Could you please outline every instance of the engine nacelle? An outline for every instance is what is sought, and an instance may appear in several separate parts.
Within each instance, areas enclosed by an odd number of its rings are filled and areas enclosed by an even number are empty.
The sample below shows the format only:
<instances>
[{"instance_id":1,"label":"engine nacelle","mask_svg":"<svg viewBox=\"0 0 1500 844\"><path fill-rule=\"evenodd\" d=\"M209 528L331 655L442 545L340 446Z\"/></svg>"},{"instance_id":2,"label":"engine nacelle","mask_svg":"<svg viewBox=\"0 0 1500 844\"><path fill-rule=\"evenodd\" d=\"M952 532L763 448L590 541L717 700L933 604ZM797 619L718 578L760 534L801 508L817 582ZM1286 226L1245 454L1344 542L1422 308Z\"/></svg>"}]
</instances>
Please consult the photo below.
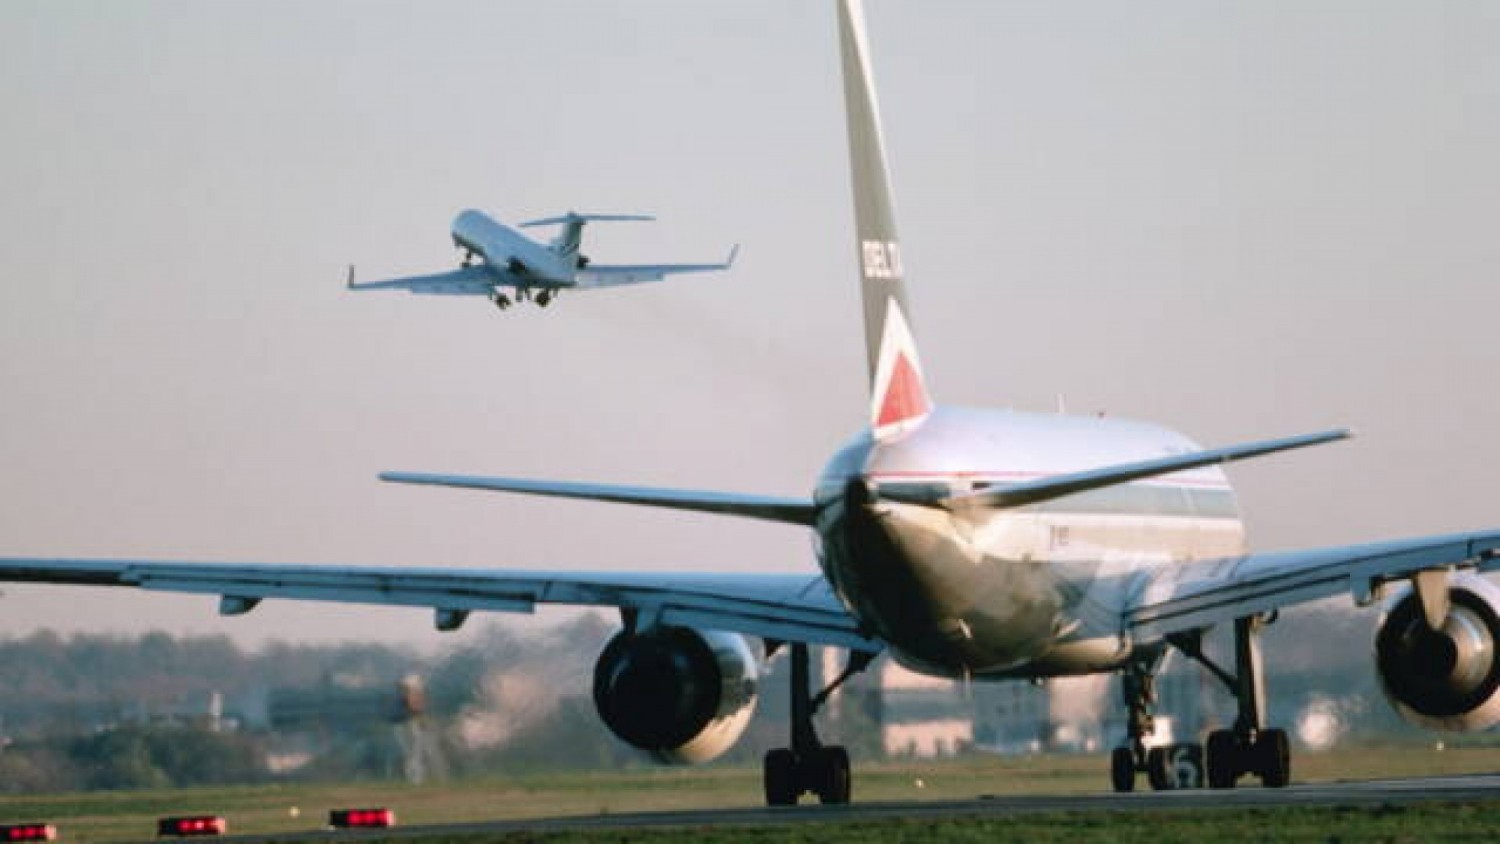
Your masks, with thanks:
<instances>
[{"instance_id":1,"label":"engine nacelle","mask_svg":"<svg viewBox=\"0 0 1500 844\"><path fill-rule=\"evenodd\" d=\"M665 762L681 764L703 762L715 758L733 745L748 725L757 697L758 661L748 641L740 634L721 631L703 631L680 627L658 627L642 632L620 632L608 643L595 666L593 695L600 717L617 737Z\"/></svg>"},{"instance_id":2,"label":"engine nacelle","mask_svg":"<svg viewBox=\"0 0 1500 844\"><path fill-rule=\"evenodd\" d=\"M1455 575L1450 586L1450 613L1439 631L1428 629L1418 595L1410 588L1393 602L1380 621L1375 640L1376 667L1383 691L1398 713L1407 721L1431 730L1482 731L1500 722L1500 588L1476 574Z\"/></svg>"}]
</instances>

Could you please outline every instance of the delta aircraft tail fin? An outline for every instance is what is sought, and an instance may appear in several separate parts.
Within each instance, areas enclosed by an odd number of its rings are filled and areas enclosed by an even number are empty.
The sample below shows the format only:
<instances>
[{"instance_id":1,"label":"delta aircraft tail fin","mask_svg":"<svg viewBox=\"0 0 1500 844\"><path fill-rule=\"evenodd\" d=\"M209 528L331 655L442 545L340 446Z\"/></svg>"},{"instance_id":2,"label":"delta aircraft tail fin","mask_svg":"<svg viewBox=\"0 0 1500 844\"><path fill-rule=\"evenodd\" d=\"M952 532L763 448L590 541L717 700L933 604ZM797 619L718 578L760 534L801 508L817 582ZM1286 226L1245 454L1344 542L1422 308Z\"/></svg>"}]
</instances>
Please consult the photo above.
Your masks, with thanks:
<instances>
[{"instance_id":1,"label":"delta aircraft tail fin","mask_svg":"<svg viewBox=\"0 0 1500 844\"><path fill-rule=\"evenodd\" d=\"M904 433L925 419L932 408L910 324L899 238L896 234L889 179L860 0L840 0L839 23L857 241L871 396L871 427L878 440Z\"/></svg>"}]
</instances>

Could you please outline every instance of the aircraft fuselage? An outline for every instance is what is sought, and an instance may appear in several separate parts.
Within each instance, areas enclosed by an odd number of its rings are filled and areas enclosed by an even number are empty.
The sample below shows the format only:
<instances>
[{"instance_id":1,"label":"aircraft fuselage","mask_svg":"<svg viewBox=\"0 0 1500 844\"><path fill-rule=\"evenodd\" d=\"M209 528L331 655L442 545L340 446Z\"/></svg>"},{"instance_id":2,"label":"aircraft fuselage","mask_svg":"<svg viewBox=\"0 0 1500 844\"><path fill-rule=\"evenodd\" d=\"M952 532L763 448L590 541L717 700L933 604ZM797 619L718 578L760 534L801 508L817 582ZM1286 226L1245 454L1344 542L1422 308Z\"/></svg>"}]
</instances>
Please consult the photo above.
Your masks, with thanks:
<instances>
[{"instance_id":1,"label":"aircraft fuselage","mask_svg":"<svg viewBox=\"0 0 1500 844\"><path fill-rule=\"evenodd\" d=\"M1230 485L1216 467L1077 494L1020 508L944 508L891 501L903 487L954 494L1084 469L1199 450L1187 437L1154 425L1123 420L939 407L916 428L899 437L877 442L866 430L841 449L826 466L815 491L820 565L842 600L868 630L886 640L898 662L924 673L961 677L1055 676L1113 670L1126 663L1135 648L1120 628L1123 607L1148 571L1163 565L1244 553L1244 533Z\"/></svg>"},{"instance_id":2,"label":"aircraft fuselage","mask_svg":"<svg viewBox=\"0 0 1500 844\"><path fill-rule=\"evenodd\" d=\"M490 217L482 211L468 209L458 214L451 225L451 235L456 246L483 257L488 265L496 272L503 270L513 277L510 281L517 286L554 287L572 285L576 262L572 256L562 256Z\"/></svg>"}]
</instances>

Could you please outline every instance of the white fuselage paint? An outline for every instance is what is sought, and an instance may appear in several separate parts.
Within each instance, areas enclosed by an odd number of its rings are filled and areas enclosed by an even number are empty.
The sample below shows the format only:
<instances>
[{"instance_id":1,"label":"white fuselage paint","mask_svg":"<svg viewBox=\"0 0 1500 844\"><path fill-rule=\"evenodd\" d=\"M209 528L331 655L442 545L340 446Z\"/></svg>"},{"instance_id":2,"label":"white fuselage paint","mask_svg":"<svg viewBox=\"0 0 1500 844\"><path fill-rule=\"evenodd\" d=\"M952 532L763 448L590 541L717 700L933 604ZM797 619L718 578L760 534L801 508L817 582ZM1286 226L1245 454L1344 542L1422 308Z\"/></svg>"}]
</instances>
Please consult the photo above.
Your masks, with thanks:
<instances>
[{"instance_id":1,"label":"white fuselage paint","mask_svg":"<svg viewBox=\"0 0 1500 844\"><path fill-rule=\"evenodd\" d=\"M485 262L499 270L521 272L541 286L547 283L569 285L574 284L575 257L561 255L552 249L533 241L478 210L469 209L459 213L451 225L451 234L455 244L484 258Z\"/></svg>"},{"instance_id":2,"label":"white fuselage paint","mask_svg":"<svg viewBox=\"0 0 1500 844\"><path fill-rule=\"evenodd\" d=\"M863 431L828 463L816 489L820 565L842 599L868 631L886 640L898 662L925 673L962 677L1058 676L1111 670L1125 664L1137 649L1120 626L1124 609L1157 567L1244 553L1244 532L1229 484L1218 468L1200 469L1009 509L978 508L952 510L894 502L879 492L914 486L957 494L975 489L1199 450L1187 437L1154 425L1123 420L939 407L917 427L898 437L878 440Z\"/></svg>"}]
</instances>

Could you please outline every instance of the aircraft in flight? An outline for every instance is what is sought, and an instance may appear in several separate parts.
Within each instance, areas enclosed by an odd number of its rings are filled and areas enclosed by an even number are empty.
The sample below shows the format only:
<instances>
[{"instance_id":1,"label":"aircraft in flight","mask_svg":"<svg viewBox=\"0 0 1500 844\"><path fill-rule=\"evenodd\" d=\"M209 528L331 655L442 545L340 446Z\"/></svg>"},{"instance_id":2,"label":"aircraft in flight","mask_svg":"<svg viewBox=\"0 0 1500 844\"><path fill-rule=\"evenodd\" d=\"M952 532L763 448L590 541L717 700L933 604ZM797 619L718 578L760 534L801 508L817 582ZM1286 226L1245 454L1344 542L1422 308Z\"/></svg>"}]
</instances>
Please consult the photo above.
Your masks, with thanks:
<instances>
[{"instance_id":1,"label":"aircraft in flight","mask_svg":"<svg viewBox=\"0 0 1500 844\"><path fill-rule=\"evenodd\" d=\"M1261 631L1282 607L1344 594L1360 605L1385 602L1375 641L1374 669L1394 709L1410 722L1438 730L1483 730L1500 722L1500 590L1482 575L1498 567L1500 530L1268 553L1251 553L1222 464L1344 439L1343 429L1206 450L1168 428L1143 422L938 405L929 390L913 330L860 1L838 0L838 13L870 395L868 423L828 459L809 496L782 496L401 472L381 475L385 481L625 503L773 521L814 531L818 574L623 573L283 565L37 558L0 558L2 580L118 586L215 595L224 615L244 614L269 597L433 608L438 629L456 630L473 611L527 612L550 603L616 607L623 625L596 661L592 692L601 719L619 738L668 762L699 762L719 755L740 737L755 706L760 663L779 651L790 653L790 742L764 755L764 797L772 805L794 804L809 791L827 804L848 802L852 783L848 753L819 739L814 716L835 688L882 653L919 672L976 682L1120 673L1128 733L1111 755L1110 779L1115 790L1131 791L1143 771L1153 788L1171 785L1164 748L1152 746L1155 675L1171 650L1201 663L1237 701L1234 725L1210 733L1203 748L1209 787L1229 788L1250 774L1270 788L1287 785L1291 772L1287 732L1267 724ZM817 690L810 683L809 645L847 649L846 670ZM1222 625L1232 629L1234 655L1222 665L1203 649L1205 633Z\"/></svg>"},{"instance_id":2,"label":"aircraft in flight","mask_svg":"<svg viewBox=\"0 0 1500 844\"><path fill-rule=\"evenodd\" d=\"M562 226L558 234L547 244L538 243L481 211L472 208L458 213L450 228L454 244L464 252L460 268L446 272L371 282L356 282L351 264L346 285L352 290L402 290L421 295L486 295L502 311L514 303L532 300L545 308L563 290L586 290L663 280L667 275L725 270L732 266L739 247L734 247L724 262L711 264L595 265L580 251L585 224L597 221L652 221L655 217L629 214L582 214L571 212L560 216L521 223L519 227Z\"/></svg>"}]
</instances>

